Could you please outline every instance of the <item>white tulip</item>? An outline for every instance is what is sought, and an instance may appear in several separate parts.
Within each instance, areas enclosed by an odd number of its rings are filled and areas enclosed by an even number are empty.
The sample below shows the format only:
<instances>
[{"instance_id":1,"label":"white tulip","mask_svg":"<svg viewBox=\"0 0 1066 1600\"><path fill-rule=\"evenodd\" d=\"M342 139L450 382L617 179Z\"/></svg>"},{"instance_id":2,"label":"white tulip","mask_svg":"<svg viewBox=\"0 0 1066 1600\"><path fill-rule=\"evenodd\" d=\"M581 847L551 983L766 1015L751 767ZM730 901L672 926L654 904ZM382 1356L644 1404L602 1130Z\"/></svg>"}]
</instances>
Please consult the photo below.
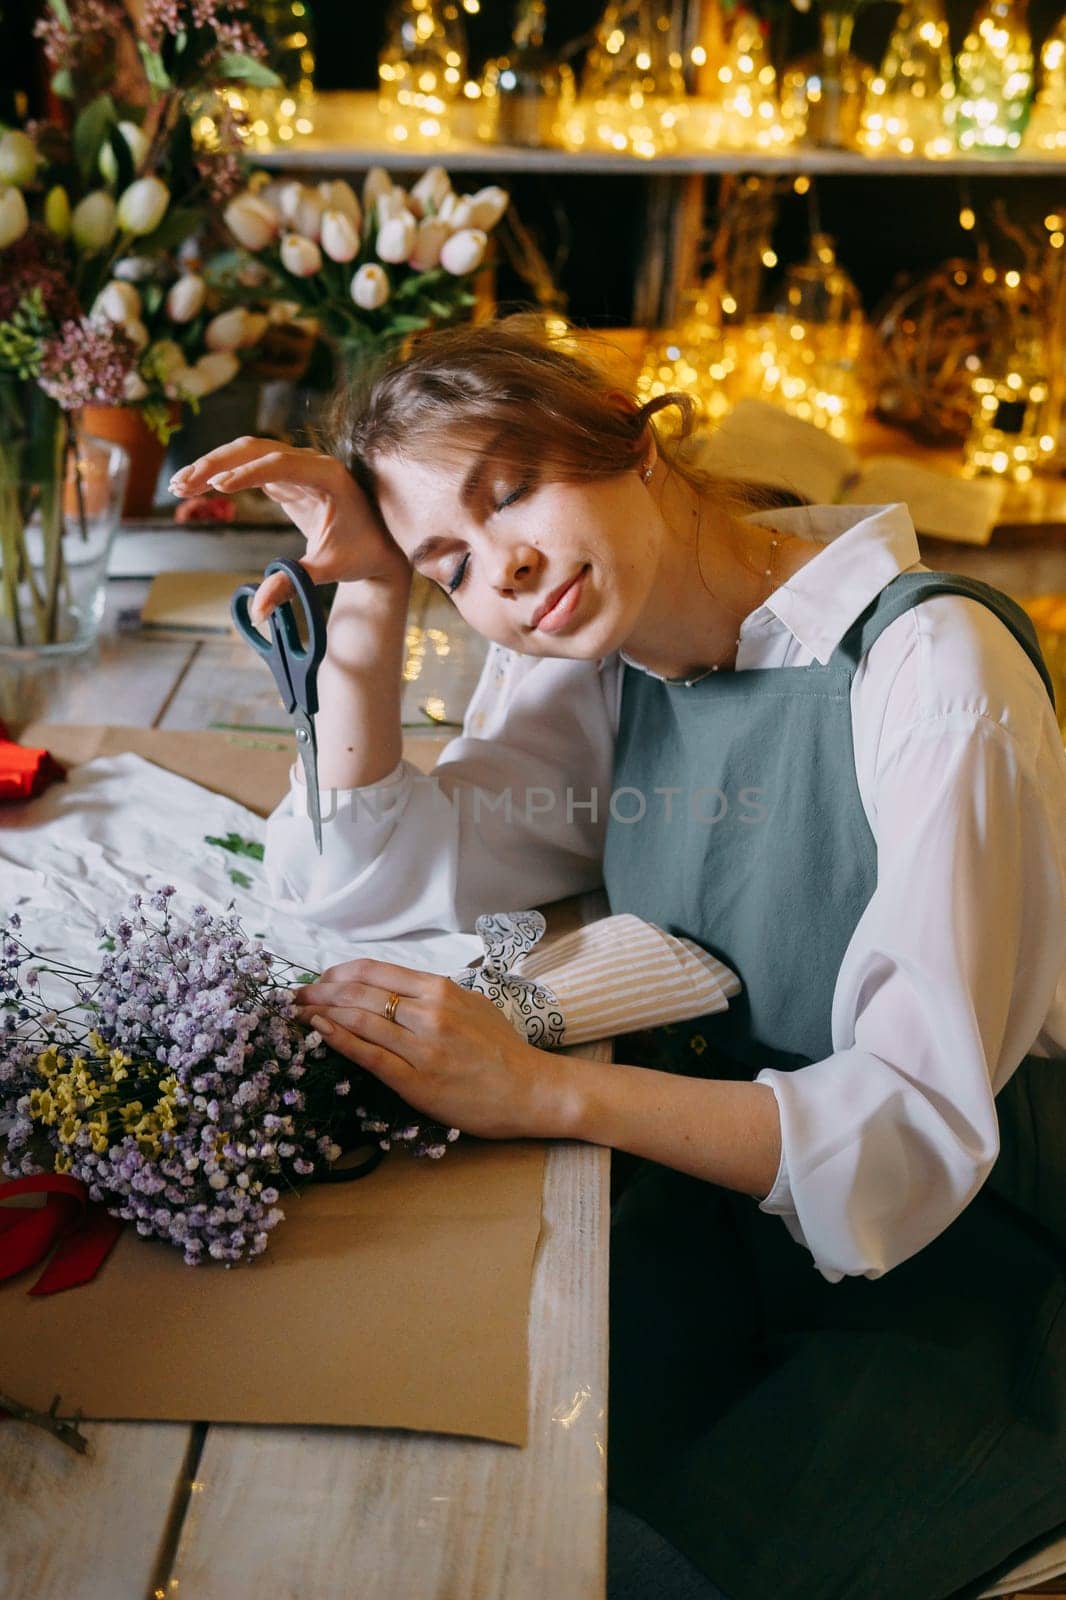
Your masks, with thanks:
<instances>
[{"instance_id":1,"label":"white tulip","mask_svg":"<svg viewBox=\"0 0 1066 1600\"><path fill-rule=\"evenodd\" d=\"M406 197L400 189L392 189L378 198L376 206L376 214L379 227L389 220L401 220L405 217L412 215L406 204Z\"/></svg>"},{"instance_id":2,"label":"white tulip","mask_svg":"<svg viewBox=\"0 0 1066 1600\"><path fill-rule=\"evenodd\" d=\"M147 353L145 363L165 383L171 379L186 366L184 353L175 340L163 339L154 342Z\"/></svg>"},{"instance_id":3,"label":"white tulip","mask_svg":"<svg viewBox=\"0 0 1066 1600\"><path fill-rule=\"evenodd\" d=\"M435 215L446 196L451 190L451 182L447 172L440 164L429 168L411 189L411 198L416 204L422 217L431 212Z\"/></svg>"},{"instance_id":4,"label":"white tulip","mask_svg":"<svg viewBox=\"0 0 1066 1600\"><path fill-rule=\"evenodd\" d=\"M21 130L9 130L0 135L0 181L20 188L32 182L36 174L38 163L38 152L32 140Z\"/></svg>"},{"instance_id":5,"label":"white tulip","mask_svg":"<svg viewBox=\"0 0 1066 1600\"><path fill-rule=\"evenodd\" d=\"M378 233L376 243L376 252L381 260L392 263L400 263L406 261L414 249L417 233L417 224L413 216L405 212L404 217L385 221Z\"/></svg>"},{"instance_id":6,"label":"white tulip","mask_svg":"<svg viewBox=\"0 0 1066 1600\"><path fill-rule=\"evenodd\" d=\"M170 193L163 181L154 175L136 179L120 196L118 204L118 224L123 231L138 236L151 234L160 224L170 202Z\"/></svg>"},{"instance_id":7,"label":"white tulip","mask_svg":"<svg viewBox=\"0 0 1066 1600\"><path fill-rule=\"evenodd\" d=\"M281 261L286 270L298 277L309 277L320 271L322 264L322 255L317 243L313 240L296 233L289 233L283 236L280 249Z\"/></svg>"},{"instance_id":8,"label":"white tulip","mask_svg":"<svg viewBox=\"0 0 1066 1600\"><path fill-rule=\"evenodd\" d=\"M135 403L145 399L149 393L148 386L138 372L130 371L123 380L123 396L125 401L129 403Z\"/></svg>"},{"instance_id":9,"label":"white tulip","mask_svg":"<svg viewBox=\"0 0 1066 1600\"><path fill-rule=\"evenodd\" d=\"M71 219L71 232L77 246L87 254L96 253L107 246L114 236L116 225L116 208L114 199L105 189L89 192L75 207Z\"/></svg>"},{"instance_id":10,"label":"white tulip","mask_svg":"<svg viewBox=\"0 0 1066 1600\"><path fill-rule=\"evenodd\" d=\"M449 236L449 225L435 218L429 218L418 224L417 236L413 251L409 259L409 264L415 271L422 272L428 271L438 266L440 262L442 249Z\"/></svg>"},{"instance_id":11,"label":"white tulip","mask_svg":"<svg viewBox=\"0 0 1066 1600\"><path fill-rule=\"evenodd\" d=\"M364 264L355 273L351 282L350 291L353 302L361 309L370 311L379 309L389 299L390 285L388 277L383 268L375 264Z\"/></svg>"},{"instance_id":12,"label":"white tulip","mask_svg":"<svg viewBox=\"0 0 1066 1600\"><path fill-rule=\"evenodd\" d=\"M325 209L320 195L312 190L306 188L288 220L291 231L318 242L321 235L322 221Z\"/></svg>"},{"instance_id":13,"label":"white tulip","mask_svg":"<svg viewBox=\"0 0 1066 1600\"><path fill-rule=\"evenodd\" d=\"M264 313L246 311L243 333L240 342L240 348L246 348L258 344L262 338L269 324L269 317Z\"/></svg>"},{"instance_id":14,"label":"white tulip","mask_svg":"<svg viewBox=\"0 0 1066 1600\"><path fill-rule=\"evenodd\" d=\"M115 324L122 325L140 318L142 311L142 300L139 292L131 283L113 279L98 294L92 308L92 315L105 318Z\"/></svg>"},{"instance_id":15,"label":"white tulip","mask_svg":"<svg viewBox=\"0 0 1066 1600\"><path fill-rule=\"evenodd\" d=\"M207 387L203 392L210 393L222 387L233 379L240 369L240 363L237 357L230 352L216 352L201 357L192 369L201 382L206 382Z\"/></svg>"},{"instance_id":16,"label":"white tulip","mask_svg":"<svg viewBox=\"0 0 1066 1600\"><path fill-rule=\"evenodd\" d=\"M458 231L473 226L473 196L456 196L454 205L448 205L442 208L441 216L442 220L446 220L453 231Z\"/></svg>"},{"instance_id":17,"label":"white tulip","mask_svg":"<svg viewBox=\"0 0 1066 1600\"><path fill-rule=\"evenodd\" d=\"M164 382L164 393L168 398L178 400L197 400L207 393L207 381L198 374L193 367L184 364L175 370Z\"/></svg>"},{"instance_id":18,"label":"white tulip","mask_svg":"<svg viewBox=\"0 0 1066 1600\"><path fill-rule=\"evenodd\" d=\"M122 136L129 151L134 172L139 171L148 153L150 142L148 137L140 126L130 121L122 121L117 124L118 131ZM99 171L107 183L114 183L118 176L117 162L110 142L105 142L101 148L98 160Z\"/></svg>"},{"instance_id":19,"label":"white tulip","mask_svg":"<svg viewBox=\"0 0 1066 1600\"><path fill-rule=\"evenodd\" d=\"M186 238L178 247L176 254L178 263L183 273L193 273L198 272L203 264L203 242L195 233Z\"/></svg>"},{"instance_id":20,"label":"white tulip","mask_svg":"<svg viewBox=\"0 0 1066 1600\"><path fill-rule=\"evenodd\" d=\"M371 213L381 196L390 193L393 188L392 180L383 168L376 166L369 170L364 181L362 200L364 212Z\"/></svg>"},{"instance_id":21,"label":"white tulip","mask_svg":"<svg viewBox=\"0 0 1066 1600\"><path fill-rule=\"evenodd\" d=\"M441 252L441 265L452 275L461 276L475 271L482 263L488 243L487 236L481 229L467 228L452 235L445 243Z\"/></svg>"},{"instance_id":22,"label":"white tulip","mask_svg":"<svg viewBox=\"0 0 1066 1600\"><path fill-rule=\"evenodd\" d=\"M66 190L60 185L55 185L47 193L44 204L44 219L47 229L58 237L64 238L69 236L71 228L71 206Z\"/></svg>"},{"instance_id":23,"label":"white tulip","mask_svg":"<svg viewBox=\"0 0 1066 1600\"><path fill-rule=\"evenodd\" d=\"M449 191L443 198L437 212L437 220L444 221L454 228L454 217L456 210L460 204L460 198L453 192Z\"/></svg>"},{"instance_id":24,"label":"white tulip","mask_svg":"<svg viewBox=\"0 0 1066 1600\"><path fill-rule=\"evenodd\" d=\"M135 318L123 322L122 330L138 351L145 349L149 342L150 335L147 327L141 319Z\"/></svg>"},{"instance_id":25,"label":"white tulip","mask_svg":"<svg viewBox=\"0 0 1066 1600\"><path fill-rule=\"evenodd\" d=\"M319 183L317 187L326 211L340 211L348 218L357 233L361 231L362 223L362 209L359 200L351 186L345 180L332 180Z\"/></svg>"},{"instance_id":26,"label":"white tulip","mask_svg":"<svg viewBox=\"0 0 1066 1600\"><path fill-rule=\"evenodd\" d=\"M509 205L509 193L499 186L488 186L478 191L470 197L469 216L468 225L487 232L497 224Z\"/></svg>"},{"instance_id":27,"label":"white tulip","mask_svg":"<svg viewBox=\"0 0 1066 1600\"><path fill-rule=\"evenodd\" d=\"M274 241L280 229L280 215L274 208L259 197L244 192L231 201L224 211L223 218L229 230L240 245L253 252L258 252Z\"/></svg>"},{"instance_id":28,"label":"white tulip","mask_svg":"<svg viewBox=\"0 0 1066 1600\"><path fill-rule=\"evenodd\" d=\"M206 283L202 276L196 273L187 273L176 280L168 291L165 304L166 314L174 322L181 324L187 323L197 316L203 307L206 296Z\"/></svg>"},{"instance_id":29,"label":"white tulip","mask_svg":"<svg viewBox=\"0 0 1066 1600\"><path fill-rule=\"evenodd\" d=\"M145 257L128 256L117 262L113 268L114 276L119 279L133 283L137 283L153 278L156 272L156 264L151 258Z\"/></svg>"},{"instance_id":30,"label":"white tulip","mask_svg":"<svg viewBox=\"0 0 1066 1600\"><path fill-rule=\"evenodd\" d=\"M203 334L208 350L217 352L235 350L243 341L247 313L244 307L238 306L213 317L207 324Z\"/></svg>"},{"instance_id":31,"label":"white tulip","mask_svg":"<svg viewBox=\"0 0 1066 1600\"><path fill-rule=\"evenodd\" d=\"M267 178L265 173L254 174L249 187L245 192L270 206L278 215L282 216L282 194L292 181L287 179L277 179L256 185L255 178Z\"/></svg>"},{"instance_id":32,"label":"white tulip","mask_svg":"<svg viewBox=\"0 0 1066 1600\"><path fill-rule=\"evenodd\" d=\"M326 255L335 262L346 263L353 259L358 252L360 242L358 232L348 215L338 210L327 210L322 214L321 237L321 245Z\"/></svg>"},{"instance_id":33,"label":"white tulip","mask_svg":"<svg viewBox=\"0 0 1066 1600\"><path fill-rule=\"evenodd\" d=\"M0 249L5 248L20 238L26 231L29 221L26 203L20 190L13 187L0 188Z\"/></svg>"},{"instance_id":34,"label":"white tulip","mask_svg":"<svg viewBox=\"0 0 1066 1600\"><path fill-rule=\"evenodd\" d=\"M305 195L308 191L302 183L296 180L289 180L282 183L278 192L277 208L283 220L290 221Z\"/></svg>"}]
</instances>

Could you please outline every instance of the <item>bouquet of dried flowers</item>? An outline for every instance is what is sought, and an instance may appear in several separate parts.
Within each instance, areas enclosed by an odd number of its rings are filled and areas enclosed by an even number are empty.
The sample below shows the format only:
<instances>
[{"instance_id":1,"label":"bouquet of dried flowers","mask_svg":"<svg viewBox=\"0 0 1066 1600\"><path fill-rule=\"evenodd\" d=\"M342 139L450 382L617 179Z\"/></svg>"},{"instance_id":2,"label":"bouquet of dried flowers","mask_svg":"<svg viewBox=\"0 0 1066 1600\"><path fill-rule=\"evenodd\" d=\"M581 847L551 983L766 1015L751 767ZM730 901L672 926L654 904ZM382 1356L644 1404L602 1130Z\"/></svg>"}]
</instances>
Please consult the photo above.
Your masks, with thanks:
<instances>
[{"instance_id":1,"label":"bouquet of dried flowers","mask_svg":"<svg viewBox=\"0 0 1066 1600\"><path fill-rule=\"evenodd\" d=\"M458 1133L423 1120L330 1048L294 1017L293 986L314 979L246 934L235 914L218 915L197 904L183 923L171 911L172 886L132 897L128 914L109 921L101 931L101 959L95 972L36 956L22 940L17 912L0 927L0 1167L12 1177L60 1171L84 1182L91 1198L136 1226L138 1233L178 1245L189 1265L212 1259L231 1264L250 1260L265 1250L271 1230L283 1219L282 1192L323 1174L342 1152L341 1140L371 1132L385 1149L395 1139L419 1155L440 1156Z\"/></svg>"}]
</instances>

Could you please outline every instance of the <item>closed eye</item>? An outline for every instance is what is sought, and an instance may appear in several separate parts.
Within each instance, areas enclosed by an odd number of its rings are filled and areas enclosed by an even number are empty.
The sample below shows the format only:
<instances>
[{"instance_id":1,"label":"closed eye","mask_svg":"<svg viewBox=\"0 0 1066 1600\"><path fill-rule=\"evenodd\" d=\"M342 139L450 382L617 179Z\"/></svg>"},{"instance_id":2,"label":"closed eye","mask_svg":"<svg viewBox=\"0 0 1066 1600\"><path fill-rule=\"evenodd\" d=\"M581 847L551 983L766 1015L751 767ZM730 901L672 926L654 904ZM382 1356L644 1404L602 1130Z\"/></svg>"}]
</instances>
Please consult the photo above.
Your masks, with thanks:
<instances>
[{"instance_id":1,"label":"closed eye","mask_svg":"<svg viewBox=\"0 0 1066 1600\"><path fill-rule=\"evenodd\" d=\"M529 492L530 484L528 480L523 480L505 497L497 503L494 508L497 512L513 504Z\"/></svg>"}]
</instances>

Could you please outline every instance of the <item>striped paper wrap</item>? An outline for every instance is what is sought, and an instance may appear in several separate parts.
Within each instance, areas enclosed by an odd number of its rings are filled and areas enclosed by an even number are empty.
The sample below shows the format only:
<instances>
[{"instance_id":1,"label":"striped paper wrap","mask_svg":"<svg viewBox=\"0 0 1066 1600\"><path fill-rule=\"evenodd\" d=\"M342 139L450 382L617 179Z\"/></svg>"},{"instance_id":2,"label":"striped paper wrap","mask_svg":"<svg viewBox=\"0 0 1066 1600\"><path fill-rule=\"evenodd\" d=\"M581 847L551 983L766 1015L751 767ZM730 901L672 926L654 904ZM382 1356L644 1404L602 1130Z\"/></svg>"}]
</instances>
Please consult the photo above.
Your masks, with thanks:
<instances>
[{"instance_id":1,"label":"striped paper wrap","mask_svg":"<svg viewBox=\"0 0 1066 1600\"><path fill-rule=\"evenodd\" d=\"M544 917L537 911L482 915L475 926L486 948L481 965L452 976L456 983L490 997L530 1041L547 1048L580 1043L723 1011L742 985L734 972L693 941L670 935L656 925L628 913L609 916L579 927L543 946Z\"/></svg>"}]
</instances>

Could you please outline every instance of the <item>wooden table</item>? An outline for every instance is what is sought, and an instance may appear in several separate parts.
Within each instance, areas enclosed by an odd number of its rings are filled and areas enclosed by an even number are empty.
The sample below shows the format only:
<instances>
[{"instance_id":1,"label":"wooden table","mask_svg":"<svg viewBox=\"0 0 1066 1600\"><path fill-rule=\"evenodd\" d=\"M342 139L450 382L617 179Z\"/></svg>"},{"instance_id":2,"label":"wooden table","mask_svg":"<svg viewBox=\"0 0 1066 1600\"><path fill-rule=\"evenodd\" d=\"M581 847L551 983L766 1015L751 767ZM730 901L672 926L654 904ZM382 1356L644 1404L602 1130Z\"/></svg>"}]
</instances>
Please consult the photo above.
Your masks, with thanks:
<instances>
[{"instance_id":1,"label":"wooden table","mask_svg":"<svg viewBox=\"0 0 1066 1600\"><path fill-rule=\"evenodd\" d=\"M146 1424L84 1424L93 1452L84 1459L26 1424L0 1424L0 1596L7 1600L290 1600L544 1600L601 1600L604 1589L609 1152L562 1142L549 1149L530 1312L530 1443L523 1449L464 1439L385 1430ZM23 716L187 730L216 723L276 726L279 708L269 675L238 640L148 637L129 622L147 590L145 579L112 581L104 634L98 649L52 679Z\"/></svg>"}]
</instances>

